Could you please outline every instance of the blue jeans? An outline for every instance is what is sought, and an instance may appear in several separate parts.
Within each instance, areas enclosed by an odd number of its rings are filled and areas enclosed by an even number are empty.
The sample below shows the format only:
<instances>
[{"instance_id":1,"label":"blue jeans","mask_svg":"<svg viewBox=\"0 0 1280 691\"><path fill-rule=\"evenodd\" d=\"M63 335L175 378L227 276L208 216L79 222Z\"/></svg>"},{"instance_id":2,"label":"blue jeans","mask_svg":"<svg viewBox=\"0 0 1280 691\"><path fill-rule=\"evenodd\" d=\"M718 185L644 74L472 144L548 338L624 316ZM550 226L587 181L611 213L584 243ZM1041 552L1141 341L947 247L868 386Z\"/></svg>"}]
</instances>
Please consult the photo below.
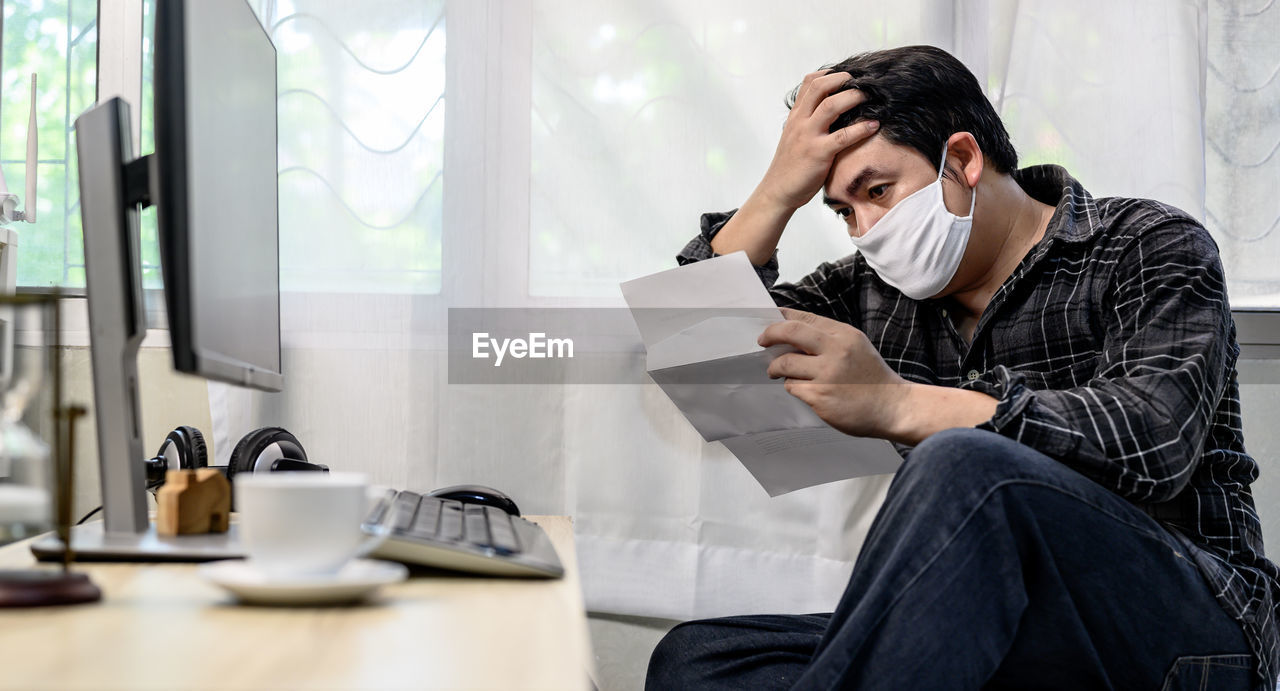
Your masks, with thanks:
<instances>
[{"instance_id":1,"label":"blue jeans","mask_svg":"<svg viewBox=\"0 0 1280 691\"><path fill-rule=\"evenodd\" d=\"M966 429L935 434L917 447L900 469L870 530L840 603L832 614L744 616L689 622L677 626L659 643L650 660L646 688L819 689L1248 689L1253 683L1253 658L1240 626L1226 614L1178 540L1135 506L1057 461L995 433Z\"/></svg>"}]
</instances>

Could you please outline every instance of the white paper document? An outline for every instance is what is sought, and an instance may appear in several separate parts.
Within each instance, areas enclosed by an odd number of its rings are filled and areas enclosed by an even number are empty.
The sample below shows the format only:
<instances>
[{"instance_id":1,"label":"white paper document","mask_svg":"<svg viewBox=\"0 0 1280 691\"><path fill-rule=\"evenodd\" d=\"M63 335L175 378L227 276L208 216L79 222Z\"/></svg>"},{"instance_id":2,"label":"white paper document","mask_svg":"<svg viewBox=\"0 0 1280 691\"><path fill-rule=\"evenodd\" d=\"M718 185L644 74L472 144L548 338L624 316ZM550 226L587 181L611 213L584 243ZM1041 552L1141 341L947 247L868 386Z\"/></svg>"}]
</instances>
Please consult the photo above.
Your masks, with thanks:
<instances>
[{"instance_id":1,"label":"white paper document","mask_svg":"<svg viewBox=\"0 0 1280 691\"><path fill-rule=\"evenodd\" d=\"M852 437L830 427L804 403L787 392L782 380L769 380L766 371L771 359L791 349L787 346L759 347L756 339L768 325L784 319L742 251L625 282L620 286L647 348L646 370L707 442L719 441L738 458L771 496L837 480L896 471L902 460L890 443L882 440Z\"/></svg>"}]
</instances>

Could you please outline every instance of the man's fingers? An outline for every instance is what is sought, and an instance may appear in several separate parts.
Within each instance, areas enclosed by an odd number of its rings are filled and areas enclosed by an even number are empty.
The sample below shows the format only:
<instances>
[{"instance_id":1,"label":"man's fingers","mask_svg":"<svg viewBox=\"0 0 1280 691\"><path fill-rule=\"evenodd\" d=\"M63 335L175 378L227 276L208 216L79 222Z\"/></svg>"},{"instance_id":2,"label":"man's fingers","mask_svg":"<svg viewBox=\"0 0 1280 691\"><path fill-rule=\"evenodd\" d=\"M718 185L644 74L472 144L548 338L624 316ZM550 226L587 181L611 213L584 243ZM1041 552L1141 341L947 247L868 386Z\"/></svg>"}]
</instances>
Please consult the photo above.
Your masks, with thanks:
<instances>
[{"instance_id":1,"label":"man's fingers","mask_svg":"<svg viewBox=\"0 0 1280 691\"><path fill-rule=\"evenodd\" d=\"M879 129L879 121L869 120L861 120L833 132L826 138L829 145L828 151L832 156L874 135Z\"/></svg>"},{"instance_id":2,"label":"man's fingers","mask_svg":"<svg viewBox=\"0 0 1280 691\"><path fill-rule=\"evenodd\" d=\"M785 353L772 360L767 369L767 373L770 378L780 378L811 380L817 377L817 365L815 356L798 353Z\"/></svg>"},{"instance_id":3,"label":"man's fingers","mask_svg":"<svg viewBox=\"0 0 1280 691\"><path fill-rule=\"evenodd\" d=\"M849 327L845 323L806 311L781 306L780 310L788 322L801 322L810 325L823 332L832 334Z\"/></svg>"},{"instance_id":4,"label":"man's fingers","mask_svg":"<svg viewBox=\"0 0 1280 691\"><path fill-rule=\"evenodd\" d=\"M830 69L821 69L807 74L802 78L801 90L808 86L813 80L830 72Z\"/></svg>"},{"instance_id":5,"label":"man's fingers","mask_svg":"<svg viewBox=\"0 0 1280 691\"><path fill-rule=\"evenodd\" d=\"M784 385L787 392L804 402L812 407L816 401L813 395L816 390L813 382L808 380L790 378L785 380Z\"/></svg>"},{"instance_id":6,"label":"man's fingers","mask_svg":"<svg viewBox=\"0 0 1280 691\"><path fill-rule=\"evenodd\" d=\"M810 354L815 355L821 352L825 334L812 325L798 321L784 321L772 324L765 329L758 339L758 344L765 348L779 344L787 344Z\"/></svg>"},{"instance_id":7,"label":"man's fingers","mask_svg":"<svg viewBox=\"0 0 1280 691\"><path fill-rule=\"evenodd\" d=\"M827 129L838 117L860 104L866 101L866 94L858 89L849 89L830 94L817 105L814 112L815 123Z\"/></svg>"},{"instance_id":8,"label":"man's fingers","mask_svg":"<svg viewBox=\"0 0 1280 691\"><path fill-rule=\"evenodd\" d=\"M811 116L820 103L852 78L848 72L829 72L814 77L801 87L792 111L804 117Z\"/></svg>"},{"instance_id":9,"label":"man's fingers","mask_svg":"<svg viewBox=\"0 0 1280 691\"><path fill-rule=\"evenodd\" d=\"M809 323L814 319L818 318L819 315L806 311L788 307L778 307L786 320L791 321L799 321Z\"/></svg>"}]
</instances>

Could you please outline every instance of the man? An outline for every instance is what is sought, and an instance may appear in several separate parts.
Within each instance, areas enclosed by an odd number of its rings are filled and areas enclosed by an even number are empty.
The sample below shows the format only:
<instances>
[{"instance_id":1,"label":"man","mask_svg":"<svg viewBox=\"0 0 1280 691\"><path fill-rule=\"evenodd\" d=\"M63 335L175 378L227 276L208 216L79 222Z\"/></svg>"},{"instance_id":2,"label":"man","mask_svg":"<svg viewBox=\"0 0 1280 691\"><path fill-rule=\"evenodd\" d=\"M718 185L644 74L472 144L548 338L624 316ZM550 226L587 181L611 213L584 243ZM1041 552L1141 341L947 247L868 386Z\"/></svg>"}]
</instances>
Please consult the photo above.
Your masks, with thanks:
<instances>
[{"instance_id":1,"label":"man","mask_svg":"<svg viewBox=\"0 0 1280 691\"><path fill-rule=\"evenodd\" d=\"M768 371L831 425L849 434L884 438L910 449L865 542L834 614L736 617L687 623L673 629L652 654L648 680L650 688L871 688L904 689L1032 688L1275 688L1280 571L1266 559L1249 486L1258 468L1243 446L1235 365L1238 350L1216 246L1199 222L1176 209L1150 200L1093 197L1060 166L1019 169L1008 134L971 73L944 50L919 46L863 54L805 78L797 91L773 161L758 187L736 213L704 215L701 234L678 256L681 264L743 249L788 317L761 334L760 345L788 344L800 351L775 358ZM821 267L796 284L777 284L776 246L790 215L822 188L825 202L846 223L857 253Z\"/></svg>"}]
</instances>

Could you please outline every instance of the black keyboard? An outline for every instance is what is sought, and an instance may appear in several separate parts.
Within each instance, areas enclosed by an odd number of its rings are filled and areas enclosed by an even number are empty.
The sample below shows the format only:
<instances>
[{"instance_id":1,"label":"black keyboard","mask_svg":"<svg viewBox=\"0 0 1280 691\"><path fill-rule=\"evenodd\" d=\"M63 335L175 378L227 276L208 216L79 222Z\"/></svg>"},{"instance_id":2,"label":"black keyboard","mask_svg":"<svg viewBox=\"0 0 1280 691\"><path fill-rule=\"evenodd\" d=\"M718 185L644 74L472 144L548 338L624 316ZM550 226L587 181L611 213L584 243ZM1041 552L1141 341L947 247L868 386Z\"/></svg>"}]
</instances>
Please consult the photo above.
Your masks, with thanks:
<instances>
[{"instance_id":1,"label":"black keyboard","mask_svg":"<svg viewBox=\"0 0 1280 691\"><path fill-rule=\"evenodd\" d=\"M364 522L366 531L375 532L377 526L389 519L393 521L391 535L373 552L374 556L409 563L487 575L557 577L563 575L563 568L546 533L534 523L494 507L428 496L409 491L391 491ZM387 511L395 511L393 516L387 517Z\"/></svg>"}]
</instances>

